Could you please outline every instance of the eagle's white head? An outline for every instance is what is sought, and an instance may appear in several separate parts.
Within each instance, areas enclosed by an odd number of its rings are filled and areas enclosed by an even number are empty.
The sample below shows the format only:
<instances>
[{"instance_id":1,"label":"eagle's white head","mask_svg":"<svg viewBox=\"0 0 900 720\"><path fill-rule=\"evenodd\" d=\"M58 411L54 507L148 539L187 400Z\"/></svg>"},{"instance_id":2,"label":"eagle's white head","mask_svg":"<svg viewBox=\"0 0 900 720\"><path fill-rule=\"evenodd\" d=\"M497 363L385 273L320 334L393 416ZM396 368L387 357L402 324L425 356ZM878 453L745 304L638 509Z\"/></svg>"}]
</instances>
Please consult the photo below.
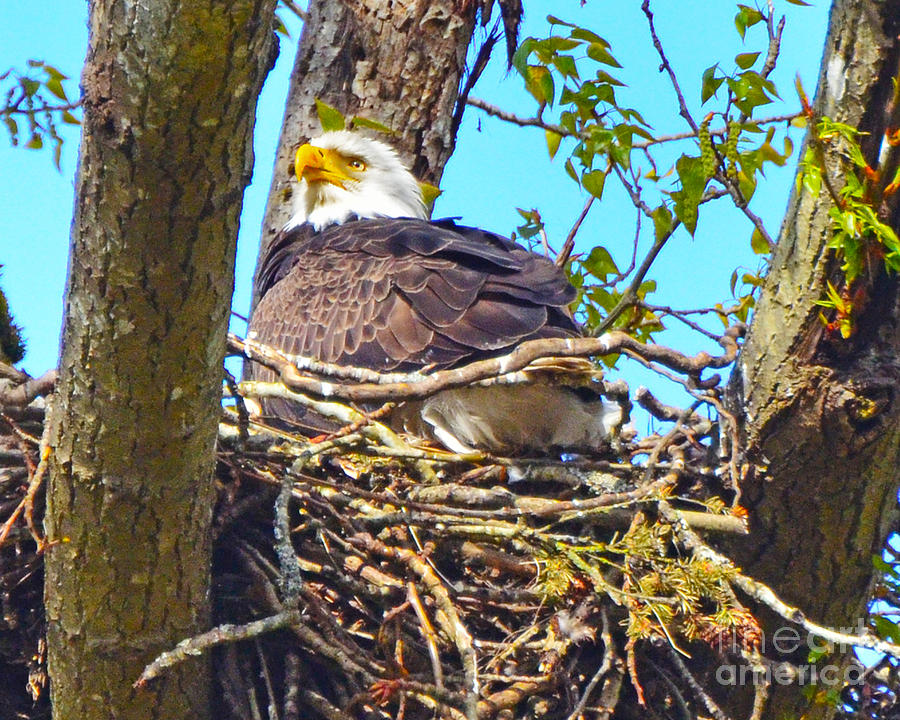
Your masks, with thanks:
<instances>
[{"instance_id":1,"label":"eagle's white head","mask_svg":"<svg viewBox=\"0 0 900 720\"><path fill-rule=\"evenodd\" d=\"M297 150L294 167L298 184L294 191L292 215L284 229L307 223L312 224L317 230L331 224L339 224L355 216L361 218L396 217L427 218L427 212L420 187L416 179L403 163L394 149L384 143L350 131L332 131L315 138Z\"/></svg>"}]
</instances>

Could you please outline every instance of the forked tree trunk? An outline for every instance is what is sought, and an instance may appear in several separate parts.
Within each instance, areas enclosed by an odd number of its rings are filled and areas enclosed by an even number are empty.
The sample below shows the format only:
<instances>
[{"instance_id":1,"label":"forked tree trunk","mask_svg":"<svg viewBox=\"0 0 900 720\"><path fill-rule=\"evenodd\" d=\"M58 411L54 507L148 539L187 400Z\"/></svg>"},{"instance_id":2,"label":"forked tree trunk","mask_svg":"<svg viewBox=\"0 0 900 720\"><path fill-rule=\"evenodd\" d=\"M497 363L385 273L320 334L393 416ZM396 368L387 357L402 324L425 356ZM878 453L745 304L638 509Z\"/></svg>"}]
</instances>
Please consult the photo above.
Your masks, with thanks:
<instances>
[{"instance_id":1,"label":"forked tree trunk","mask_svg":"<svg viewBox=\"0 0 900 720\"><path fill-rule=\"evenodd\" d=\"M761 467L743 483L743 503L750 511L752 534L729 551L747 573L767 583L817 623L858 629L871 593L874 574L872 556L878 554L897 516L896 495L900 478L900 314L897 278L882 274L856 312L857 333L848 341L828 336L818 315L827 279L840 286L841 272L826 244L831 237L830 199L824 188L817 199L802 189L792 197L758 308L732 381L738 399L736 410L745 414L744 430L750 460ZM838 0L833 7L815 107L818 112L869 133L862 141L869 164L875 168L886 129L897 127L897 117L887 117L900 58L900 1ZM768 717L799 716L806 703L795 686L775 686ZM884 221L900 230L897 195L884 210ZM834 184L843 185L840 160L835 155L826 159ZM831 711L821 706L816 712L823 718ZM769 639L779 623L769 625Z\"/></svg>"},{"instance_id":2,"label":"forked tree trunk","mask_svg":"<svg viewBox=\"0 0 900 720\"><path fill-rule=\"evenodd\" d=\"M84 71L84 125L77 185L59 386L50 417L51 481L47 498L46 600L53 713L58 720L98 718L208 718L208 676L205 659L176 667L145 691L131 688L145 665L161 651L207 627L209 612L210 525L214 498L212 475L226 329L233 286L234 253L242 195L252 168L252 134L258 90L270 66L274 0L130 3L96 0L91 4L89 53Z\"/></svg>"}]
</instances>

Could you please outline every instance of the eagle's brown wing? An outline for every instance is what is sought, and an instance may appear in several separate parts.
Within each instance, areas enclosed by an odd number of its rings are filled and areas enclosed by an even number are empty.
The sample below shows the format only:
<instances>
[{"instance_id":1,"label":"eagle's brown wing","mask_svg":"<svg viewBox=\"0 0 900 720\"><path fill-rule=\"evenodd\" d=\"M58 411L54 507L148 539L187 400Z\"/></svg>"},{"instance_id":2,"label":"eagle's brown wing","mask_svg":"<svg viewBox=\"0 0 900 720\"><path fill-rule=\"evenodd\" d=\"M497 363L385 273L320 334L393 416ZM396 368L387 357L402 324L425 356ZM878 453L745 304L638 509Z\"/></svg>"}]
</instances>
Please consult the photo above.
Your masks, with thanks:
<instances>
[{"instance_id":1,"label":"eagle's brown wing","mask_svg":"<svg viewBox=\"0 0 900 720\"><path fill-rule=\"evenodd\" d=\"M260 300L252 316L250 331L260 341L289 353L312 356L321 360L376 369L408 371L427 365L446 367L507 350L524 339L573 336L579 333L566 308L576 294L559 267L504 238L450 221L430 222L411 219L373 219L347 222L315 233L307 225L288 230L276 239L260 267L257 283Z\"/></svg>"}]
</instances>

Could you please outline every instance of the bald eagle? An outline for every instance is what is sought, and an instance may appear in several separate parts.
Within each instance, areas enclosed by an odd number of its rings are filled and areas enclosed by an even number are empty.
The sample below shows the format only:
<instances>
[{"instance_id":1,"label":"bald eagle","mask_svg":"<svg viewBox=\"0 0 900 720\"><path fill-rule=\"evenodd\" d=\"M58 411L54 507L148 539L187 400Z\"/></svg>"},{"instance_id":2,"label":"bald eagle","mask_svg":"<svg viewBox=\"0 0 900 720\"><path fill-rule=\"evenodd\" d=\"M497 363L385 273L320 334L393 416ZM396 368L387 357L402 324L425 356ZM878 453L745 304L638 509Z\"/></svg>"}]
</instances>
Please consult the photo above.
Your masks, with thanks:
<instances>
[{"instance_id":1,"label":"bald eagle","mask_svg":"<svg viewBox=\"0 0 900 720\"><path fill-rule=\"evenodd\" d=\"M297 149L294 167L296 175L292 217L261 258L256 279L258 302L250 323L250 337L288 353L315 357L319 360L385 371L408 371L447 368L508 352L524 339L577 337L581 334L567 307L577 294L563 272L550 261L501 236L449 220L429 221L419 184L389 145L351 131L328 132ZM570 384L560 386L558 372L529 385L477 386L447 391L401 406L388 420L393 427L438 441L452 451L467 452L478 449L507 454L556 451L595 452L607 446L610 436L623 419L621 406L603 398L601 383L585 379L584 360L562 360L563 368L578 367ZM320 429L332 429L294 403L271 399L263 403L264 414ZM262 367L250 371L255 379L270 380L275 377Z\"/></svg>"}]
</instances>

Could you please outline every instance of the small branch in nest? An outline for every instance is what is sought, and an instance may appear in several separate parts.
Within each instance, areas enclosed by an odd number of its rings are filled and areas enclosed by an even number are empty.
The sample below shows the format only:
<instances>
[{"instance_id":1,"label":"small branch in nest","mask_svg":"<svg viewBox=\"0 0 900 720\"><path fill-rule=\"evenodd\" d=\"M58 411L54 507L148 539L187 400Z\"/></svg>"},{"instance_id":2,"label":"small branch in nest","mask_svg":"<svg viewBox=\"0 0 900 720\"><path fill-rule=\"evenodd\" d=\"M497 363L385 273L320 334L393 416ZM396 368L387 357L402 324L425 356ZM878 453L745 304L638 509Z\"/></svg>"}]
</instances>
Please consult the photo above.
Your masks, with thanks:
<instances>
[{"instance_id":1,"label":"small branch in nest","mask_svg":"<svg viewBox=\"0 0 900 720\"><path fill-rule=\"evenodd\" d=\"M479 684L477 672L477 658L472 641L472 636L460 619L452 600L443 584L429 565L415 553L405 548L389 546L370 536L363 534L359 534L349 539L350 543L367 551L401 562L419 577L440 611L435 616L436 620L455 644L462 660L465 677L465 711L467 720L478 720L478 711Z\"/></svg>"},{"instance_id":2,"label":"small branch in nest","mask_svg":"<svg viewBox=\"0 0 900 720\"><path fill-rule=\"evenodd\" d=\"M57 370L49 370L38 378L33 378L6 365L4 370L0 372L0 376L11 379L18 384L10 388L0 388L0 407L12 406L17 407L23 407L27 405L39 396L45 396L52 392L57 379Z\"/></svg>"},{"instance_id":3,"label":"small branch in nest","mask_svg":"<svg viewBox=\"0 0 900 720\"><path fill-rule=\"evenodd\" d=\"M291 532L289 506L293 491L293 476L289 473L283 473L281 480L279 492L274 505L275 515L275 523L274 532L276 544L276 553L278 557L281 571L283 603L288 609L294 609L298 607L303 586L303 580L291 539Z\"/></svg>"},{"instance_id":4,"label":"small branch in nest","mask_svg":"<svg viewBox=\"0 0 900 720\"><path fill-rule=\"evenodd\" d=\"M35 497L41 486L48 467L50 455L49 440L50 423L45 423L43 433L39 443L39 461L37 467L32 467L32 462L28 458L27 452L23 450L29 475L29 483L26 493L10 515L0 528L0 547L4 544L17 519L24 513L25 522L39 552L44 548L45 540L34 522L33 514ZM14 430L18 430L14 422L8 418L4 418Z\"/></svg>"},{"instance_id":5,"label":"small branch in nest","mask_svg":"<svg viewBox=\"0 0 900 720\"><path fill-rule=\"evenodd\" d=\"M250 639L293 625L298 625L303 621L300 610L287 610L278 614L242 625L224 624L204 633L181 641L173 650L164 652L145 668L133 687L141 688L164 672L168 668L220 645Z\"/></svg>"},{"instance_id":6,"label":"small branch in nest","mask_svg":"<svg viewBox=\"0 0 900 720\"><path fill-rule=\"evenodd\" d=\"M583 712L591 695L598 684L614 667L619 661L611 636L607 614L605 608L601 608L602 627L601 638L604 644L604 650L603 659L600 666L590 681L585 687L579 700L566 720L578 720L583 717Z\"/></svg>"},{"instance_id":7,"label":"small branch in nest","mask_svg":"<svg viewBox=\"0 0 900 720\"><path fill-rule=\"evenodd\" d=\"M687 667L673 647L657 636L651 640L656 646L665 646L669 653L670 659L694 694L703 704L716 720L732 720L718 705L704 689Z\"/></svg>"},{"instance_id":8,"label":"small branch in nest","mask_svg":"<svg viewBox=\"0 0 900 720\"><path fill-rule=\"evenodd\" d=\"M594 338L551 338L526 341L505 356L472 362L459 368L437 371L428 375L414 373L404 376L393 373L390 382L371 382L378 375L372 371L318 362L305 357L291 357L252 340L243 340L229 334L229 346L249 359L258 361L279 373L284 384L293 391L318 397L363 402L425 398L443 390L458 388L492 378L501 378L505 382L531 382L530 373L517 373L534 361L546 357L571 357L605 355L628 351L649 361L653 361L694 378L701 384L700 376L705 369L724 367L732 363L738 351L737 339L746 331L744 325L735 325L728 328L718 342L726 352L716 357L703 351L691 357L667 347L642 343L621 331L611 331ZM301 368L312 370L318 374L346 379L353 375L368 379L355 385L327 382L299 372Z\"/></svg>"},{"instance_id":9,"label":"small branch in nest","mask_svg":"<svg viewBox=\"0 0 900 720\"><path fill-rule=\"evenodd\" d=\"M410 581L407 585L407 594L408 600L418 619L426 642L431 663L435 686L440 690L444 690L443 674L439 652L437 646L437 636L428 618L414 583Z\"/></svg>"}]
</instances>

